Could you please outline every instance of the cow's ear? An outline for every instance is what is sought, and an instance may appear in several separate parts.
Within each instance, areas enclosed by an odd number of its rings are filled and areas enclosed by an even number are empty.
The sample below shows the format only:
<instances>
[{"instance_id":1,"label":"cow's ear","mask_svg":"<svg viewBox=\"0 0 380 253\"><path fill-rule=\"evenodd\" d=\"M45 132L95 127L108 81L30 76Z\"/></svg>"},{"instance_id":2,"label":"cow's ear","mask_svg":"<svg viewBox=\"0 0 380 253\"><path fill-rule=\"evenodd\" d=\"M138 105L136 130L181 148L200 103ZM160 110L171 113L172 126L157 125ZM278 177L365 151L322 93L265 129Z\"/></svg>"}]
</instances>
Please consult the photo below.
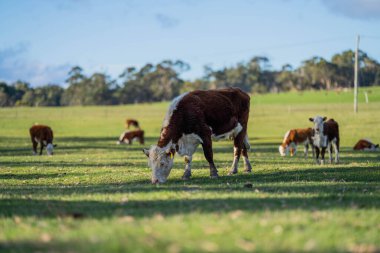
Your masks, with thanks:
<instances>
[{"instance_id":1,"label":"cow's ear","mask_svg":"<svg viewBox=\"0 0 380 253\"><path fill-rule=\"evenodd\" d=\"M323 117L323 121L325 121L327 118L328 117Z\"/></svg>"},{"instance_id":2,"label":"cow's ear","mask_svg":"<svg viewBox=\"0 0 380 253\"><path fill-rule=\"evenodd\" d=\"M377 144L376 143L375 148L378 148L379 146L379 144Z\"/></svg>"},{"instance_id":3,"label":"cow's ear","mask_svg":"<svg viewBox=\"0 0 380 253\"><path fill-rule=\"evenodd\" d=\"M169 156L170 156L171 159L173 159L175 154L175 149L171 149L169 150L165 153Z\"/></svg>"},{"instance_id":4,"label":"cow's ear","mask_svg":"<svg viewBox=\"0 0 380 253\"><path fill-rule=\"evenodd\" d=\"M142 150L147 157L149 157L149 150L148 149L144 149Z\"/></svg>"},{"instance_id":5,"label":"cow's ear","mask_svg":"<svg viewBox=\"0 0 380 253\"><path fill-rule=\"evenodd\" d=\"M313 118L309 118L309 121L314 122L314 119Z\"/></svg>"}]
</instances>

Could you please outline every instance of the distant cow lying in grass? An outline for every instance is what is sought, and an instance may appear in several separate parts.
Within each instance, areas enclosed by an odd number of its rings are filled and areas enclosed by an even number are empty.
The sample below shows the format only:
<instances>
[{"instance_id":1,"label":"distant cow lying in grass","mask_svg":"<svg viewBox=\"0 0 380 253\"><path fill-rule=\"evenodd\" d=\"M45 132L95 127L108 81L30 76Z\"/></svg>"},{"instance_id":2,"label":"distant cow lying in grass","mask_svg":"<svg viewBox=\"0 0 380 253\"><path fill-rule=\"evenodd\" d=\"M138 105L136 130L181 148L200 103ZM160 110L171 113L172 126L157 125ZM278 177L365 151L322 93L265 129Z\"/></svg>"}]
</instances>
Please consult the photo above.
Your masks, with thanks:
<instances>
[{"instance_id":1,"label":"distant cow lying in grass","mask_svg":"<svg viewBox=\"0 0 380 253\"><path fill-rule=\"evenodd\" d=\"M314 147L312 144L312 136L313 132L312 128L307 128L305 129L292 129L288 131L285 135L282 143L279 147L279 151L281 156L286 156L289 152L290 150L290 155L292 156L296 154L297 150L297 145L302 144L304 145L304 153L306 158L308 155L309 144L311 145L313 157L314 157Z\"/></svg>"},{"instance_id":2,"label":"distant cow lying in grass","mask_svg":"<svg viewBox=\"0 0 380 253\"><path fill-rule=\"evenodd\" d=\"M136 128L140 128L139 126L139 122L137 120L131 119L127 119L126 121L126 125L125 125L128 130L131 126L132 126Z\"/></svg>"},{"instance_id":3,"label":"distant cow lying in grass","mask_svg":"<svg viewBox=\"0 0 380 253\"><path fill-rule=\"evenodd\" d=\"M316 162L322 164L324 163L324 157L326 148L328 149L329 155L329 160L332 164L332 150L334 147L335 155L335 163L339 163L339 143L340 145L339 128L338 124L333 118L326 121L326 117L317 116L313 118L309 118L310 121L314 123L313 132L313 144L315 148L316 154ZM319 155L321 152L321 159L319 162Z\"/></svg>"},{"instance_id":4,"label":"distant cow lying in grass","mask_svg":"<svg viewBox=\"0 0 380 253\"><path fill-rule=\"evenodd\" d=\"M117 143L118 144L126 143L128 144L132 144L133 140L138 140L140 144L144 144L144 131L142 130L135 130L133 131L126 131L121 134L119 139Z\"/></svg>"},{"instance_id":5,"label":"distant cow lying in grass","mask_svg":"<svg viewBox=\"0 0 380 253\"><path fill-rule=\"evenodd\" d=\"M360 139L356 144L353 149L356 150L370 151L374 151L378 150L379 146L379 144L376 144L376 145L370 141L365 139Z\"/></svg>"},{"instance_id":6,"label":"distant cow lying in grass","mask_svg":"<svg viewBox=\"0 0 380 253\"><path fill-rule=\"evenodd\" d=\"M160 136L157 145L153 145L150 149L144 149L144 152L149 159L149 165L152 170L152 183L165 183L173 166L173 161L175 152L185 157L185 170L182 179L186 180L191 178L191 166L192 156L199 144L203 147L204 155L209 164L211 178L218 178L218 172L213 161L212 138L216 140L228 138L234 140L234 160L229 174L236 174L238 171L238 163L241 153L244 158L245 168L247 172L251 172L251 165L249 161L247 151L250 147L247 135L247 126L249 114L250 98L247 94L237 88L229 88L225 89L201 91L200 90L182 94L173 100L170 106L163 123Z\"/></svg>"},{"instance_id":7,"label":"distant cow lying in grass","mask_svg":"<svg viewBox=\"0 0 380 253\"><path fill-rule=\"evenodd\" d=\"M53 145L53 132L51 128L47 126L43 125L33 125L29 130L31 139L33 146L33 152L35 156L37 153L37 147L39 142L40 144L40 153L38 154L42 155L43 147L46 146L47 154L49 155L53 155L53 150L56 145Z\"/></svg>"}]
</instances>

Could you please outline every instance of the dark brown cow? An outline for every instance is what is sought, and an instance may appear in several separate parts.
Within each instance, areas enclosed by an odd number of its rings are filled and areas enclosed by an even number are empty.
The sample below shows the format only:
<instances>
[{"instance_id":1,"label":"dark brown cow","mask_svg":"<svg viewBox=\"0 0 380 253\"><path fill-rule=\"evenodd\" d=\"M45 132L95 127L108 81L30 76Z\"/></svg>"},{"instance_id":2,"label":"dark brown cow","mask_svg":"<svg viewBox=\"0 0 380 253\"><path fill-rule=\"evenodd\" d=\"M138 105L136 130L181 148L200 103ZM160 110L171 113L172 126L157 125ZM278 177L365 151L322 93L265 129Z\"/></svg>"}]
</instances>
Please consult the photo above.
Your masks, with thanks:
<instances>
[{"instance_id":1,"label":"dark brown cow","mask_svg":"<svg viewBox=\"0 0 380 253\"><path fill-rule=\"evenodd\" d=\"M376 145L370 141L365 139L360 139L353 148L355 150L371 151L375 151L378 150L379 146L379 144L376 144Z\"/></svg>"},{"instance_id":2,"label":"dark brown cow","mask_svg":"<svg viewBox=\"0 0 380 253\"><path fill-rule=\"evenodd\" d=\"M128 144L132 144L133 140L135 139L139 140L140 144L144 144L144 131L142 130L136 130L132 131L126 131L121 134L119 139L117 143L118 144L126 143Z\"/></svg>"},{"instance_id":3,"label":"dark brown cow","mask_svg":"<svg viewBox=\"0 0 380 253\"><path fill-rule=\"evenodd\" d=\"M126 122L126 128L128 129L131 127L129 126L134 126L136 128L140 128L139 126L139 122L137 120L133 119L127 119Z\"/></svg>"},{"instance_id":4,"label":"dark brown cow","mask_svg":"<svg viewBox=\"0 0 380 253\"><path fill-rule=\"evenodd\" d=\"M314 123L313 131L314 129L313 138L313 144L315 148L316 154L316 162L322 164L324 163L324 157L326 148L328 149L329 155L329 160L332 164L332 153L333 147L335 152L335 163L339 163L339 147L340 143L339 130L339 126L337 122L333 119L329 119L325 123L326 117L317 116L313 118L309 118L310 121ZM319 155L321 152L321 159L319 162Z\"/></svg>"},{"instance_id":5,"label":"dark brown cow","mask_svg":"<svg viewBox=\"0 0 380 253\"><path fill-rule=\"evenodd\" d=\"M313 132L312 128L308 128L304 129L292 129L288 131L285 135L282 143L279 147L279 151L281 156L286 156L289 152L290 150L290 155L292 156L296 154L298 144L303 144L304 146L304 150L305 158L306 156L307 158L309 145L311 145L313 157L314 157L314 147L312 143L312 138Z\"/></svg>"},{"instance_id":6,"label":"dark brown cow","mask_svg":"<svg viewBox=\"0 0 380 253\"><path fill-rule=\"evenodd\" d=\"M216 140L229 138L234 140L234 160L229 174L236 174L238 170L238 163L241 153L244 157L245 171L251 172L251 166L248 157L247 151L250 147L247 135L247 126L249 114L250 98L246 93L237 88L228 88L224 89L203 91L195 91L183 94L173 100L171 105L164 120L159 139L157 145L153 145L149 150L144 149L144 153L149 157L149 164L152 169L152 183L162 183L166 181L173 165L173 157L175 153L185 157L185 171L182 178L186 180L191 178L191 166L192 156L199 144L201 144L204 152L204 155L209 164L210 170L210 175L213 179L218 177L218 173L213 160L212 139Z\"/></svg>"},{"instance_id":7,"label":"dark brown cow","mask_svg":"<svg viewBox=\"0 0 380 253\"><path fill-rule=\"evenodd\" d=\"M53 155L53 150L56 145L53 145L53 133L52 129L48 126L42 125L33 125L29 130L31 139L33 146L33 152L36 156L37 152L37 147L39 142L40 144L40 153L38 154L42 155L42 151L44 146L46 146L47 154L49 155Z\"/></svg>"}]
</instances>

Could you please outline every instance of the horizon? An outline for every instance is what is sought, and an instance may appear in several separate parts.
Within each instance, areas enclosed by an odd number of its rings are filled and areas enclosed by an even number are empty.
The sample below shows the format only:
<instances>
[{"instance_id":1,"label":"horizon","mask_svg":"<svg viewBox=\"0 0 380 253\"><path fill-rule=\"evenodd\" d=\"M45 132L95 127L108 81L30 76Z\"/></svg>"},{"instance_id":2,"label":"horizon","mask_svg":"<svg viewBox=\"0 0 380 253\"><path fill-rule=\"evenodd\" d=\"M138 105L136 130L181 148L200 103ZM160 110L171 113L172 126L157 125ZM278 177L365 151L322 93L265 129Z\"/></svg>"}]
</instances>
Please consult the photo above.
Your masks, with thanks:
<instances>
[{"instance_id":1,"label":"horizon","mask_svg":"<svg viewBox=\"0 0 380 253\"><path fill-rule=\"evenodd\" d=\"M238 1L200 1L196 0L158 1L115 1L111 4L93 0L45 1L0 1L0 13L3 17L0 28L4 33L0 40L0 80L7 82L19 80L27 81L34 87L53 83L65 86L64 81L70 68L77 65L83 68L86 75L96 72L105 73L115 80L125 68L130 66L141 67L147 63L155 64L167 59L184 61L191 66L190 71L185 72L180 76L187 81L202 77L204 73L203 68L208 65L215 69L233 66L240 62L245 62L255 56L264 56L269 58L272 69L277 69L286 64L290 64L296 69L303 61L319 55L329 61L334 54L355 48L357 35L361 36L360 49L376 60L380 61L380 49L378 45L380 38L380 1L372 0L335 0L331 1L323 0L301 1L297 0L257 1L242 0Z\"/></svg>"}]
</instances>

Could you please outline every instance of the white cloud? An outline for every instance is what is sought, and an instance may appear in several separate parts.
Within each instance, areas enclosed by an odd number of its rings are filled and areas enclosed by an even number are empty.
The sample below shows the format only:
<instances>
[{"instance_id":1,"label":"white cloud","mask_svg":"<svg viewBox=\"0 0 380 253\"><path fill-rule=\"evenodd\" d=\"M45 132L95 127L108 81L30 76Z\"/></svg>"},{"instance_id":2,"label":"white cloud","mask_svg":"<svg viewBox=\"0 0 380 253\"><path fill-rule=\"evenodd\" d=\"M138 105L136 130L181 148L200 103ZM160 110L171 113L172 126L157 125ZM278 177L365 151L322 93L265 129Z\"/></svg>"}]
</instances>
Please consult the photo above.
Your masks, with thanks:
<instances>
[{"instance_id":1,"label":"white cloud","mask_svg":"<svg viewBox=\"0 0 380 253\"><path fill-rule=\"evenodd\" d=\"M28 44L22 43L14 47L0 50L0 80L7 82L13 82L19 80L29 82L32 86L37 86L49 84L64 84L64 81L71 66L69 64L57 65L51 65L32 60L28 60L25 54L28 50Z\"/></svg>"},{"instance_id":2,"label":"white cloud","mask_svg":"<svg viewBox=\"0 0 380 253\"><path fill-rule=\"evenodd\" d=\"M175 18L169 16L161 13L157 13L155 17L159 24L162 28L172 28L178 25L179 24L179 20Z\"/></svg>"},{"instance_id":3,"label":"white cloud","mask_svg":"<svg viewBox=\"0 0 380 253\"><path fill-rule=\"evenodd\" d=\"M372 19L380 19L380 0L321 0L324 5L331 11L345 16L351 18L371 20Z\"/></svg>"}]
</instances>

